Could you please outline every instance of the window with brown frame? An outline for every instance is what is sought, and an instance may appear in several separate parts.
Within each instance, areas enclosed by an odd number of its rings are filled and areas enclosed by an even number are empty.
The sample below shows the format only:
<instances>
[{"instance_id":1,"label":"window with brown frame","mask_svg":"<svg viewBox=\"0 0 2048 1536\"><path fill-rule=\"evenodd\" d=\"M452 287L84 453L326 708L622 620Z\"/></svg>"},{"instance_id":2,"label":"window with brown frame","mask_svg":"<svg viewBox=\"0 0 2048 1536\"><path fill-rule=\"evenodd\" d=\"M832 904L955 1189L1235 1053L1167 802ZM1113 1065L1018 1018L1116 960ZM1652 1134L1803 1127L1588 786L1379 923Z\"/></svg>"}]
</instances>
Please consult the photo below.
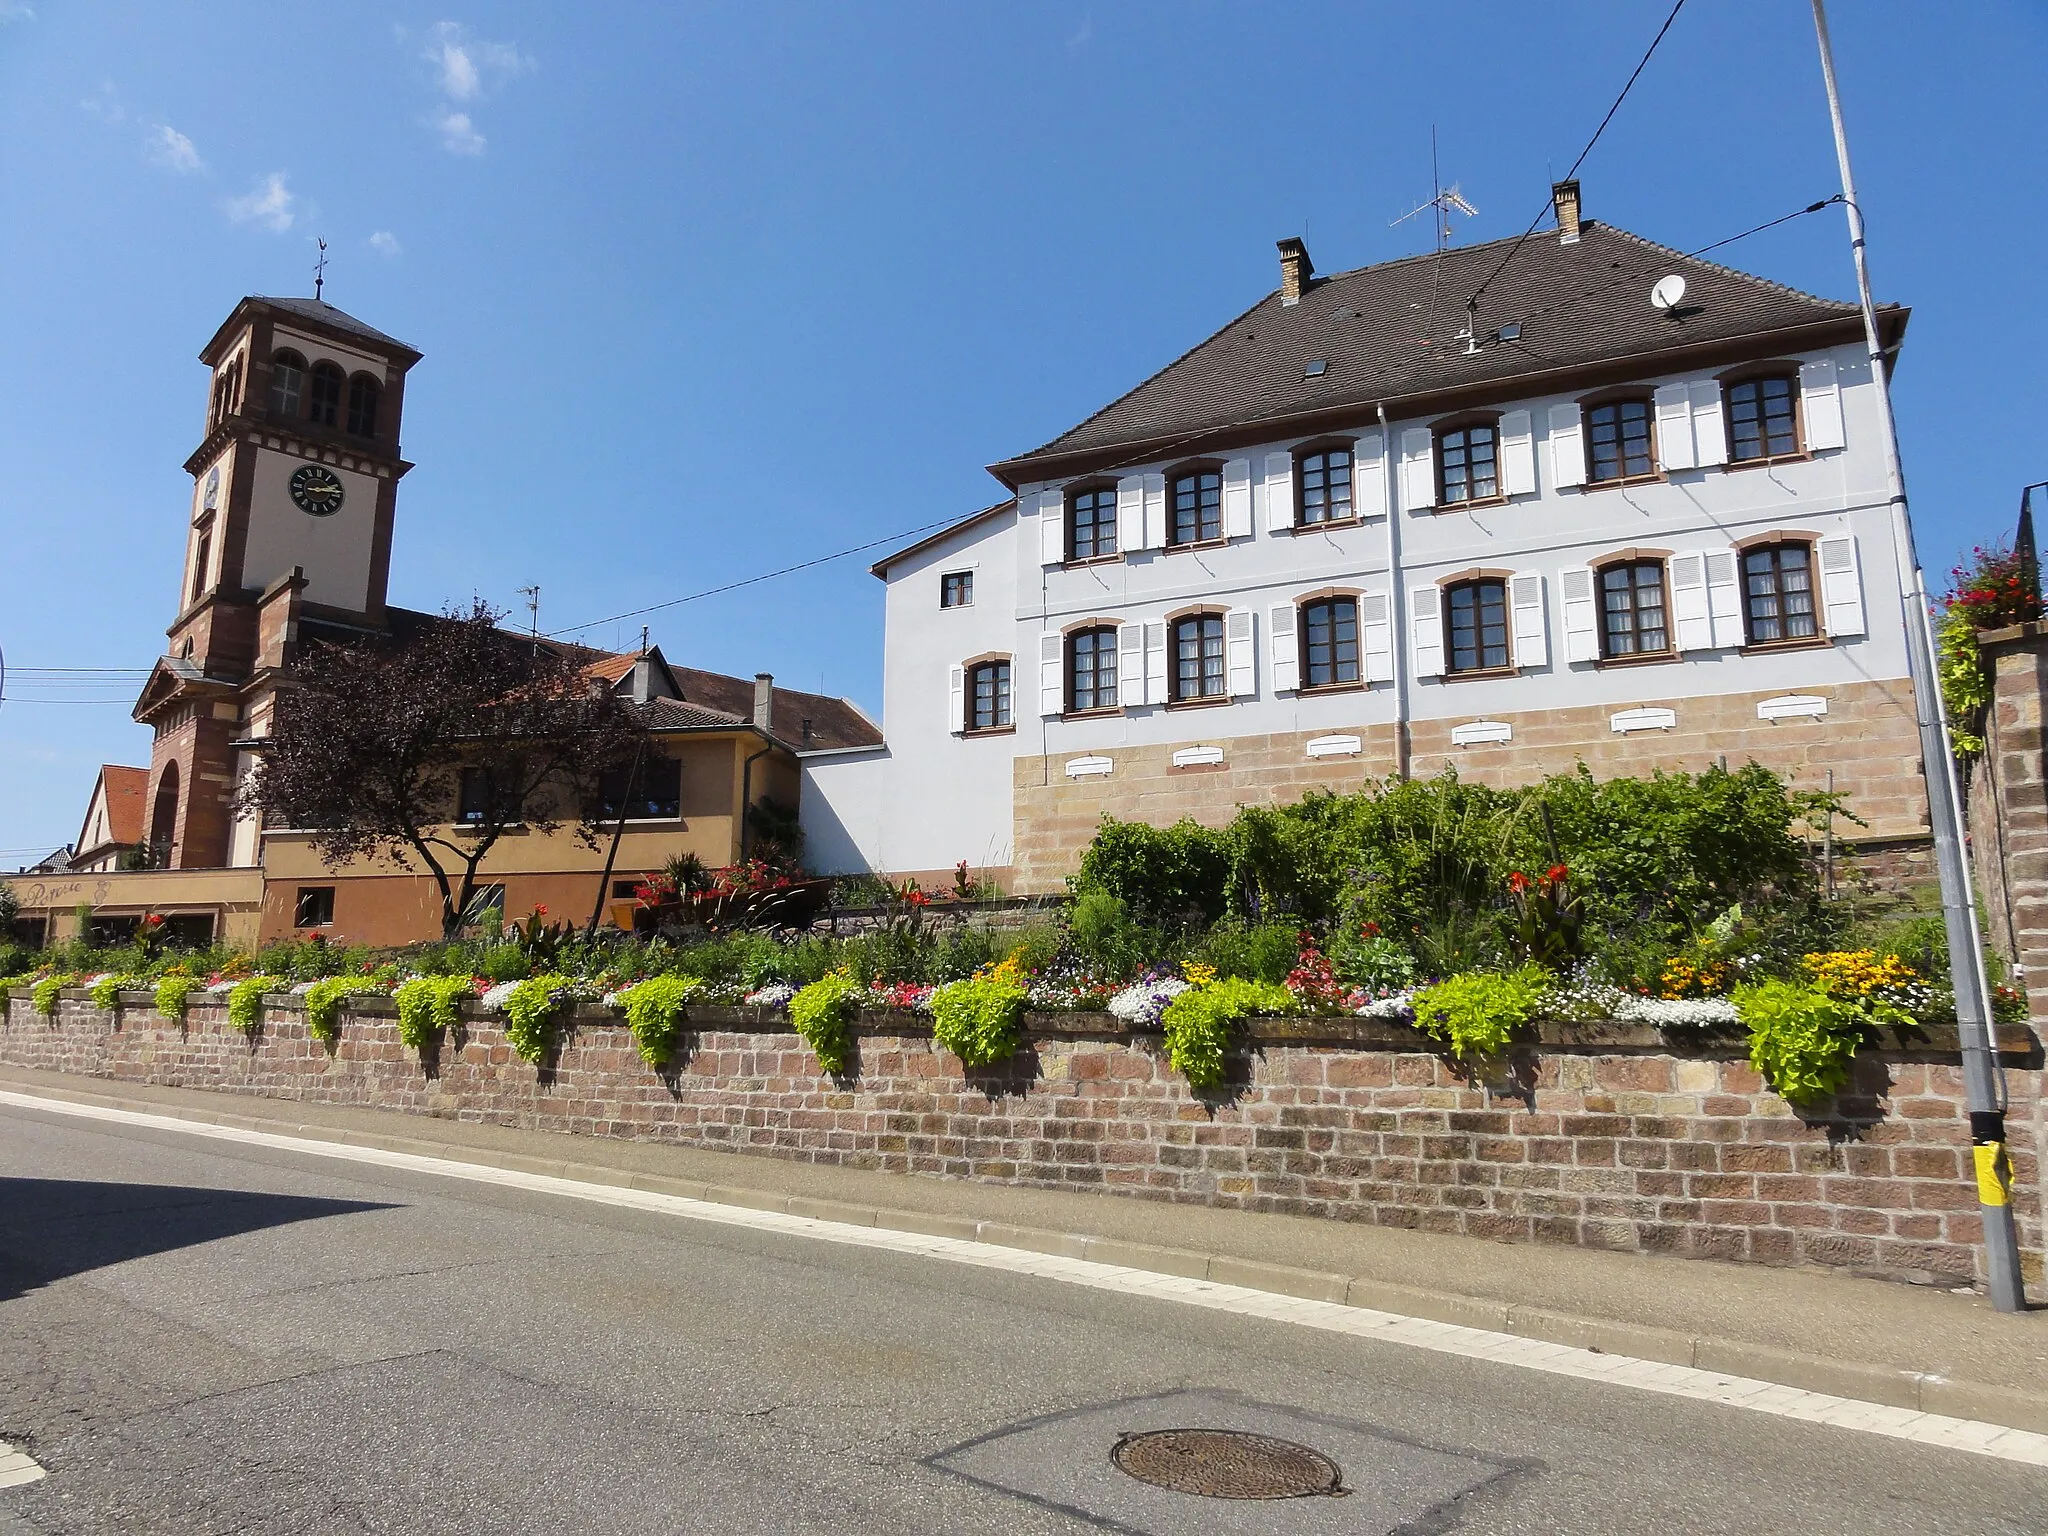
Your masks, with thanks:
<instances>
[{"instance_id":1,"label":"window with brown frame","mask_svg":"<svg viewBox=\"0 0 2048 1536\"><path fill-rule=\"evenodd\" d=\"M347 431L353 435L369 438L376 437L380 388L376 380L367 374L359 374L349 381Z\"/></svg>"},{"instance_id":2,"label":"window with brown frame","mask_svg":"<svg viewBox=\"0 0 2048 1536\"><path fill-rule=\"evenodd\" d=\"M1114 626L1100 626L1074 632L1067 637L1067 708L1074 712L1116 708L1118 704L1118 629Z\"/></svg>"},{"instance_id":3,"label":"window with brown frame","mask_svg":"<svg viewBox=\"0 0 2048 1536\"><path fill-rule=\"evenodd\" d=\"M1602 608L1601 653L1605 660L1668 652L1671 648L1664 565L1661 560L1621 562L1604 566L1598 571Z\"/></svg>"},{"instance_id":4,"label":"window with brown frame","mask_svg":"<svg viewBox=\"0 0 2048 1536\"><path fill-rule=\"evenodd\" d=\"M331 926L334 922L335 886L299 887L296 892L294 926L299 929L315 928Z\"/></svg>"},{"instance_id":5,"label":"window with brown frame","mask_svg":"<svg viewBox=\"0 0 2048 1536\"><path fill-rule=\"evenodd\" d=\"M1011 666L1007 660L993 660L976 664L969 669L966 729L972 731L1001 729L1011 726Z\"/></svg>"},{"instance_id":6,"label":"window with brown frame","mask_svg":"<svg viewBox=\"0 0 2048 1536\"><path fill-rule=\"evenodd\" d=\"M1812 545L1802 542L1790 542L1750 548L1742 553L1746 639L1753 645L1817 638L1819 634L1813 580Z\"/></svg>"},{"instance_id":7,"label":"window with brown frame","mask_svg":"<svg viewBox=\"0 0 2048 1536\"><path fill-rule=\"evenodd\" d=\"M942 574L941 603L942 609L971 606L973 602L973 572L969 570Z\"/></svg>"},{"instance_id":8,"label":"window with brown frame","mask_svg":"<svg viewBox=\"0 0 2048 1536\"><path fill-rule=\"evenodd\" d=\"M1726 388L1726 414L1731 462L1751 462L1795 454L1800 451L1798 424L1796 379L1788 373L1755 377L1731 383Z\"/></svg>"},{"instance_id":9,"label":"window with brown frame","mask_svg":"<svg viewBox=\"0 0 2048 1536\"><path fill-rule=\"evenodd\" d=\"M1351 520L1355 515L1353 492L1353 456L1348 448L1326 448L1302 453L1296 459L1297 525L1303 526Z\"/></svg>"},{"instance_id":10,"label":"window with brown frame","mask_svg":"<svg viewBox=\"0 0 2048 1536\"><path fill-rule=\"evenodd\" d=\"M1500 494L1497 427L1491 423L1476 423L1441 431L1437 439L1440 503L1451 504L1492 499Z\"/></svg>"},{"instance_id":11,"label":"window with brown frame","mask_svg":"<svg viewBox=\"0 0 2048 1536\"><path fill-rule=\"evenodd\" d=\"M1641 397L1604 402L1586 408L1587 475L1590 483L1607 483L1652 475L1656 469L1653 436L1653 411L1649 398Z\"/></svg>"},{"instance_id":12,"label":"window with brown frame","mask_svg":"<svg viewBox=\"0 0 2048 1536\"><path fill-rule=\"evenodd\" d=\"M344 377L340 368L332 363L324 361L314 365L309 374L308 419L315 425L334 427L338 422L344 387Z\"/></svg>"},{"instance_id":13,"label":"window with brown frame","mask_svg":"<svg viewBox=\"0 0 2048 1536\"><path fill-rule=\"evenodd\" d=\"M1171 484L1169 547L1217 541L1222 540L1221 470L1205 468L1188 471L1174 477Z\"/></svg>"},{"instance_id":14,"label":"window with brown frame","mask_svg":"<svg viewBox=\"0 0 2048 1536\"><path fill-rule=\"evenodd\" d=\"M1227 697L1225 622L1222 614L1201 614L1180 618L1172 625L1174 664L1172 699L1174 703Z\"/></svg>"},{"instance_id":15,"label":"window with brown frame","mask_svg":"<svg viewBox=\"0 0 2048 1536\"><path fill-rule=\"evenodd\" d=\"M1354 684L1361 680L1357 599L1346 596L1318 600L1303 604L1300 611L1301 675L1304 687L1313 688Z\"/></svg>"},{"instance_id":16,"label":"window with brown frame","mask_svg":"<svg viewBox=\"0 0 2048 1536\"><path fill-rule=\"evenodd\" d=\"M1116 493L1114 487L1094 487L1078 491L1069 498L1067 529L1067 558L1074 562L1115 555L1118 551Z\"/></svg>"},{"instance_id":17,"label":"window with brown frame","mask_svg":"<svg viewBox=\"0 0 2048 1536\"><path fill-rule=\"evenodd\" d=\"M294 418L300 415L302 389L305 367L304 359L295 351L285 350L276 353L272 361L272 411L281 417Z\"/></svg>"},{"instance_id":18,"label":"window with brown frame","mask_svg":"<svg viewBox=\"0 0 2048 1536\"><path fill-rule=\"evenodd\" d=\"M1504 579L1482 578L1452 584L1444 590L1448 672L1455 673L1504 668L1510 664L1507 591Z\"/></svg>"}]
</instances>

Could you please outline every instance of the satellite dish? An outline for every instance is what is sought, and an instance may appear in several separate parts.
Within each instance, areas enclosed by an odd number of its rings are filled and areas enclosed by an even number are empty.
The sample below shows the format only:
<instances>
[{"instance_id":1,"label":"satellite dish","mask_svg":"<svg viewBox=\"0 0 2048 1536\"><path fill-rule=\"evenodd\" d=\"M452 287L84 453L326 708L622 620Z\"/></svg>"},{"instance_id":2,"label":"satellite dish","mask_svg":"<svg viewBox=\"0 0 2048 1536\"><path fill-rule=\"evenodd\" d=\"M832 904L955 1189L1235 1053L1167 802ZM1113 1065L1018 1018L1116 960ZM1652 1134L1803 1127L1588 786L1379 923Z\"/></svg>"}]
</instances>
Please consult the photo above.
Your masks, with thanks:
<instances>
[{"instance_id":1,"label":"satellite dish","mask_svg":"<svg viewBox=\"0 0 2048 1536\"><path fill-rule=\"evenodd\" d=\"M1687 286L1686 281L1682 275L1672 274L1664 277L1658 281L1652 291L1651 303L1669 314L1683 301Z\"/></svg>"}]
</instances>

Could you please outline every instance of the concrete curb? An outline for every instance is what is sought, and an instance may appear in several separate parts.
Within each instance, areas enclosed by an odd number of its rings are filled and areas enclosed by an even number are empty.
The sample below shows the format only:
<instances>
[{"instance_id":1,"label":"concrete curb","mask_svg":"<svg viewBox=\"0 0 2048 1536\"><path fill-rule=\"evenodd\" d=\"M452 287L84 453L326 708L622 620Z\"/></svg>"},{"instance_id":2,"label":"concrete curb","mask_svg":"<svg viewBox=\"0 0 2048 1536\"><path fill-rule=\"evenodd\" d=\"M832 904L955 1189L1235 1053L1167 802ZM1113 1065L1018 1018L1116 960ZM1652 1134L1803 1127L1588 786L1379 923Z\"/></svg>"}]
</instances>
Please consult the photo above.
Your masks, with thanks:
<instances>
[{"instance_id":1,"label":"concrete curb","mask_svg":"<svg viewBox=\"0 0 2048 1536\"><path fill-rule=\"evenodd\" d=\"M36 1084L12 1083L14 1092L201 1123L480 1165L844 1224L971 1241L1427 1319L1606 1353L1730 1374L1861 1401L2048 1433L2048 1394L1846 1361L1751 1343L1340 1274L1308 1270L1239 1257L982 1220L820 1199L391 1135L372 1134Z\"/></svg>"}]
</instances>

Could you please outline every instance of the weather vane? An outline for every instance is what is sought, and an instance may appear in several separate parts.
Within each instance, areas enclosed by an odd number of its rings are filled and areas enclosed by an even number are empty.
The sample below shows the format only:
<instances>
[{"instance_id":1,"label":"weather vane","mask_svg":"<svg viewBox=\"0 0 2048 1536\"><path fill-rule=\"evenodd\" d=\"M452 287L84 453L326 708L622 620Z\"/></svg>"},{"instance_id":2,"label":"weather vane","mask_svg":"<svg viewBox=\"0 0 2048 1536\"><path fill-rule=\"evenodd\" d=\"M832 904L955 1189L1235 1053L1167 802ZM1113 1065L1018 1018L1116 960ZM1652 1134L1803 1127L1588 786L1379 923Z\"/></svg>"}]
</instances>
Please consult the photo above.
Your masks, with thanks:
<instances>
[{"instance_id":1,"label":"weather vane","mask_svg":"<svg viewBox=\"0 0 2048 1536\"><path fill-rule=\"evenodd\" d=\"M320 300L324 283L324 270L327 263L327 246L324 238L317 238L317 243L319 255L315 270L316 275L315 292L316 301Z\"/></svg>"}]
</instances>

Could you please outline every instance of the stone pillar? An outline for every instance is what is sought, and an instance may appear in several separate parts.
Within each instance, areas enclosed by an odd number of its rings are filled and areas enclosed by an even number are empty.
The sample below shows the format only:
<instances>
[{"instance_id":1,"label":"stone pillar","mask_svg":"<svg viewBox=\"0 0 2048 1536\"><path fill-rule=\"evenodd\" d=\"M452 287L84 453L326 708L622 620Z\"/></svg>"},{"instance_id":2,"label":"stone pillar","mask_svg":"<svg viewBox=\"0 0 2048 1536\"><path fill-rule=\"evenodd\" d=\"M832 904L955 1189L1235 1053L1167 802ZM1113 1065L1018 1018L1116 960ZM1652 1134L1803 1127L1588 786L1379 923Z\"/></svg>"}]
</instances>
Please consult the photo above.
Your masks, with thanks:
<instances>
[{"instance_id":1,"label":"stone pillar","mask_svg":"<svg viewBox=\"0 0 2048 1536\"><path fill-rule=\"evenodd\" d=\"M1996 676L1985 732L1986 748L1974 769L1968 799L1972 857L1986 914L1987 941L2016 965L2036 1024L2048 1019L2048 758L2044 758L2044 700L2048 700L2048 624L2032 623L1979 634L1980 645Z\"/></svg>"}]
</instances>

